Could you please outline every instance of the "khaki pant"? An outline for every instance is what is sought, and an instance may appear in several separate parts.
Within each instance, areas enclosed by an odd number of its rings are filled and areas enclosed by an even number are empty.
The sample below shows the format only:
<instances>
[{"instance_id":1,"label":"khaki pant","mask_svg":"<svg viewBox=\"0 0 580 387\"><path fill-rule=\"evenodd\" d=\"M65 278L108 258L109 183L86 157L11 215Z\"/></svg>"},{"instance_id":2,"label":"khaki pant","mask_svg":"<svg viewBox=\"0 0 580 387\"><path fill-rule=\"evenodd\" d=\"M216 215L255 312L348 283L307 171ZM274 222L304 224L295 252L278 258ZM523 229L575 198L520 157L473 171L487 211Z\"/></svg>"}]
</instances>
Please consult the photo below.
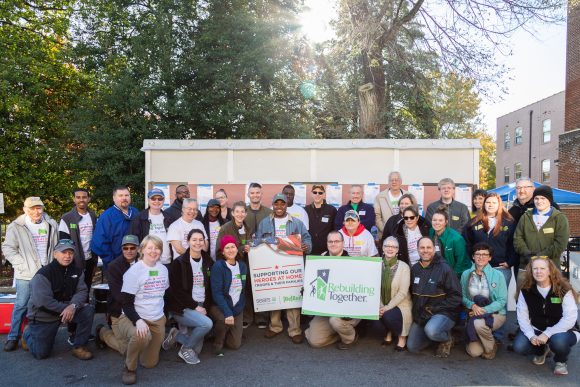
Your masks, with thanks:
<instances>
[{"instance_id":1,"label":"khaki pant","mask_svg":"<svg viewBox=\"0 0 580 387\"><path fill-rule=\"evenodd\" d=\"M346 344L350 344L355 340L356 334L355 328L361 320L355 319L346 320L338 317L330 317L315 316L310 322L309 327L305 332L306 338L311 346L315 348L318 348L330 345L340 340Z\"/></svg>"},{"instance_id":2,"label":"khaki pant","mask_svg":"<svg viewBox=\"0 0 580 387\"><path fill-rule=\"evenodd\" d=\"M214 348L217 350L221 350L224 346L224 342L227 347L231 349L239 349L242 343L243 323L243 312L234 317L234 324L233 326L225 324L225 317L221 310L217 306L213 305L208 312L214 321L214 330L215 334L214 341Z\"/></svg>"},{"instance_id":3,"label":"khaki pant","mask_svg":"<svg viewBox=\"0 0 580 387\"><path fill-rule=\"evenodd\" d=\"M286 309L286 315L289 326L288 327L288 333L290 337L302 334L302 331L300 327L300 322L301 310L299 307L294 309ZM269 329L274 332L279 333L283 331L283 325L281 319L282 310L270 311L270 320Z\"/></svg>"},{"instance_id":4,"label":"khaki pant","mask_svg":"<svg viewBox=\"0 0 580 387\"><path fill-rule=\"evenodd\" d=\"M144 368L152 368L156 366L159 360L159 353L165 334L165 326L166 320L165 316L155 321L144 320L149 327L150 331L145 338L141 338L136 335L136 329L131 320L124 315L119 318L118 326L120 335L128 339L125 364L130 371L136 371L138 364L138 360Z\"/></svg>"},{"instance_id":5,"label":"khaki pant","mask_svg":"<svg viewBox=\"0 0 580 387\"><path fill-rule=\"evenodd\" d=\"M478 357L485 353L489 353L494 349L495 341L492 332L500 328L506 322L506 315L493 314L493 324L491 329L486 325L484 319L478 319L474 321L474 326L479 339L478 341L467 343L466 352L473 357Z\"/></svg>"},{"instance_id":6,"label":"khaki pant","mask_svg":"<svg viewBox=\"0 0 580 387\"><path fill-rule=\"evenodd\" d=\"M101 340L106 343L107 346L115 350L121 354L121 355L125 355L127 348L128 342L130 338L122 336L119 327L119 322L120 318L115 317L111 317L111 328L105 326L100 330L99 335Z\"/></svg>"}]
</instances>

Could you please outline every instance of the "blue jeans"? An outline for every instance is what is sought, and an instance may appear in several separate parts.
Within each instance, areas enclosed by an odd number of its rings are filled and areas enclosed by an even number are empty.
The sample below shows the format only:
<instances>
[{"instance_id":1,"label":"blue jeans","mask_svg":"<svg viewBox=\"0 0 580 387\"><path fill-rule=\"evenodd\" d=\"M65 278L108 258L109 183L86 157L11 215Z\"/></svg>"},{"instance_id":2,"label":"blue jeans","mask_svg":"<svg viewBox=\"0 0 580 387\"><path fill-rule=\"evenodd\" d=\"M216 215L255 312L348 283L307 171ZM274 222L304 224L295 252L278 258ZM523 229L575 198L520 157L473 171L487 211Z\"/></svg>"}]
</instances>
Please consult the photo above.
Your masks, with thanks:
<instances>
[{"instance_id":1,"label":"blue jeans","mask_svg":"<svg viewBox=\"0 0 580 387\"><path fill-rule=\"evenodd\" d=\"M556 334L550 337L547 343L551 351L555 354L554 359L555 362L566 362L572 346L576 344L577 340L575 334L571 331ZM532 345L528 338L524 334L520 329L514 341L513 346L514 352L524 355L532 354L537 355L543 354L545 347L544 345L536 346ZM542 333L536 330L536 336Z\"/></svg>"},{"instance_id":2,"label":"blue jeans","mask_svg":"<svg viewBox=\"0 0 580 387\"><path fill-rule=\"evenodd\" d=\"M53 347L56 335L61 324L60 320L52 322L42 322L30 321L28 327L25 331L24 336L30 352L36 359L43 359L49 357ZM94 313L94 308L90 304L77 309L73 318L72 322L76 324L76 332L75 336L74 347L86 346L87 345L92 328Z\"/></svg>"},{"instance_id":3,"label":"blue jeans","mask_svg":"<svg viewBox=\"0 0 580 387\"><path fill-rule=\"evenodd\" d=\"M407 342L407 347L410 352L419 352L426 348L434 342L447 342L451 337L450 330L454 327L455 322L446 316L441 314L436 314L431 317L424 327L421 326L415 323L412 324Z\"/></svg>"},{"instance_id":4,"label":"blue jeans","mask_svg":"<svg viewBox=\"0 0 580 387\"><path fill-rule=\"evenodd\" d=\"M183 345L186 349L192 349L199 354L202 349L204 336L212 329L213 323L211 319L202 313L189 309L183 309L183 315L173 314L174 319L176 320L181 327L186 327L191 329L191 333L188 335L180 332L176 337L176 341Z\"/></svg>"},{"instance_id":5,"label":"blue jeans","mask_svg":"<svg viewBox=\"0 0 580 387\"><path fill-rule=\"evenodd\" d=\"M30 280L15 279L16 287L16 298L12 314L10 331L7 337L7 340L17 340L20 338L22 325L24 318L27 312L27 307L30 296Z\"/></svg>"}]
</instances>

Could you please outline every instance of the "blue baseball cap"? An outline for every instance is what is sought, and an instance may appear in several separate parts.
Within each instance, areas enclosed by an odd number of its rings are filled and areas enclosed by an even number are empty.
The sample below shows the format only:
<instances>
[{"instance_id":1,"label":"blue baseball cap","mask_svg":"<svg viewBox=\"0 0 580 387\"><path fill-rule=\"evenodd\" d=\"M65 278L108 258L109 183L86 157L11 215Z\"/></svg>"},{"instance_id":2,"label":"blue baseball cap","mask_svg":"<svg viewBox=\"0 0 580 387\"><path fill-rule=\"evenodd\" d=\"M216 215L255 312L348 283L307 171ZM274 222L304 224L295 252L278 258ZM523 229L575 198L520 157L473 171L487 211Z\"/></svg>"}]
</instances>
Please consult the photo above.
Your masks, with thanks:
<instances>
[{"instance_id":1,"label":"blue baseball cap","mask_svg":"<svg viewBox=\"0 0 580 387\"><path fill-rule=\"evenodd\" d=\"M164 193L161 189L157 188L152 188L148 193L148 198L152 198L154 196L160 196L164 198L165 198L165 194Z\"/></svg>"}]
</instances>

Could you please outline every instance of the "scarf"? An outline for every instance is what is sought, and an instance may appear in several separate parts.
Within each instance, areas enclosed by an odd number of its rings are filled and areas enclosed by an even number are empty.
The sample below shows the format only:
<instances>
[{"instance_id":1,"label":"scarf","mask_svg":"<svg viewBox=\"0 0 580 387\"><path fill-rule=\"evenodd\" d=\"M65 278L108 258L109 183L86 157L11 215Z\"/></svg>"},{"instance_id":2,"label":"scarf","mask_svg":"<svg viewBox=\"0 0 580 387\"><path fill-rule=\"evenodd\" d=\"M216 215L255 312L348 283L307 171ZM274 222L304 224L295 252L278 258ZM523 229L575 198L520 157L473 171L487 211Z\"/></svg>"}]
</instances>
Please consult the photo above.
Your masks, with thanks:
<instances>
[{"instance_id":1,"label":"scarf","mask_svg":"<svg viewBox=\"0 0 580 387\"><path fill-rule=\"evenodd\" d=\"M381 288L381 301L383 305L387 305L391 299L391 287L392 279L397 268L398 264L397 256L395 256L389 260L383 259L382 271Z\"/></svg>"}]
</instances>

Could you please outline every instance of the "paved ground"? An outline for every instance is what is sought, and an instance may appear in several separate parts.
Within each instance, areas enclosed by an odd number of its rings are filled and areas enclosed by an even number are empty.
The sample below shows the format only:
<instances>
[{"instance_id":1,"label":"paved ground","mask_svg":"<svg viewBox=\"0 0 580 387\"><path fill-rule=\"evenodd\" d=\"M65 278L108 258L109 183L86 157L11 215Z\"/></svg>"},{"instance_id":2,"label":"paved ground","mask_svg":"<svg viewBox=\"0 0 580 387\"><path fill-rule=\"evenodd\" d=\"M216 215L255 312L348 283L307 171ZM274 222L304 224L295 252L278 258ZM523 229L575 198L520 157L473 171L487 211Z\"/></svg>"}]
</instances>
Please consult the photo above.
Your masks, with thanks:
<instances>
[{"instance_id":1,"label":"paved ground","mask_svg":"<svg viewBox=\"0 0 580 387\"><path fill-rule=\"evenodd\" d=\"M370 334L359 341L358 345L350 351L339 351L334 346L322 349L312 349L307 344L293 345L287 336L281 335L271 340L263 338L263 330L252 327L245 331L246 338L241 349L237 351L227 351L222 359L213 357L210 350L211 344L207 343L201 355L201 363L194 366L186 365L177 356L177 350L162 353L159 365L154 370L138 369L138 384L143 386L224 385L281 386L296 385L323 386L370 385L430 386L487 385L542 386L580 386L580 345L574 348L568 363L570 375L566 377L553 377L552 372L553 362L550 358L544 366L534 366L530 360L501 348L495 360L472 359L465 354L462 344L454 347L450 359L433 358L433 350L427 350L420 354L396 353L389 347L381 347L379 338ZM87 363L71 357L69 345L65 343L66 329L61 327L53 357L38 362L29 354L20 349L12 353L0 352L0 378L2 386L119 385L123 359L111 350L95 350L95 358ZM96 320L102 320L102 314ZM512 312L510 322L514 319Z\"/></svg>"}]
</instances>

